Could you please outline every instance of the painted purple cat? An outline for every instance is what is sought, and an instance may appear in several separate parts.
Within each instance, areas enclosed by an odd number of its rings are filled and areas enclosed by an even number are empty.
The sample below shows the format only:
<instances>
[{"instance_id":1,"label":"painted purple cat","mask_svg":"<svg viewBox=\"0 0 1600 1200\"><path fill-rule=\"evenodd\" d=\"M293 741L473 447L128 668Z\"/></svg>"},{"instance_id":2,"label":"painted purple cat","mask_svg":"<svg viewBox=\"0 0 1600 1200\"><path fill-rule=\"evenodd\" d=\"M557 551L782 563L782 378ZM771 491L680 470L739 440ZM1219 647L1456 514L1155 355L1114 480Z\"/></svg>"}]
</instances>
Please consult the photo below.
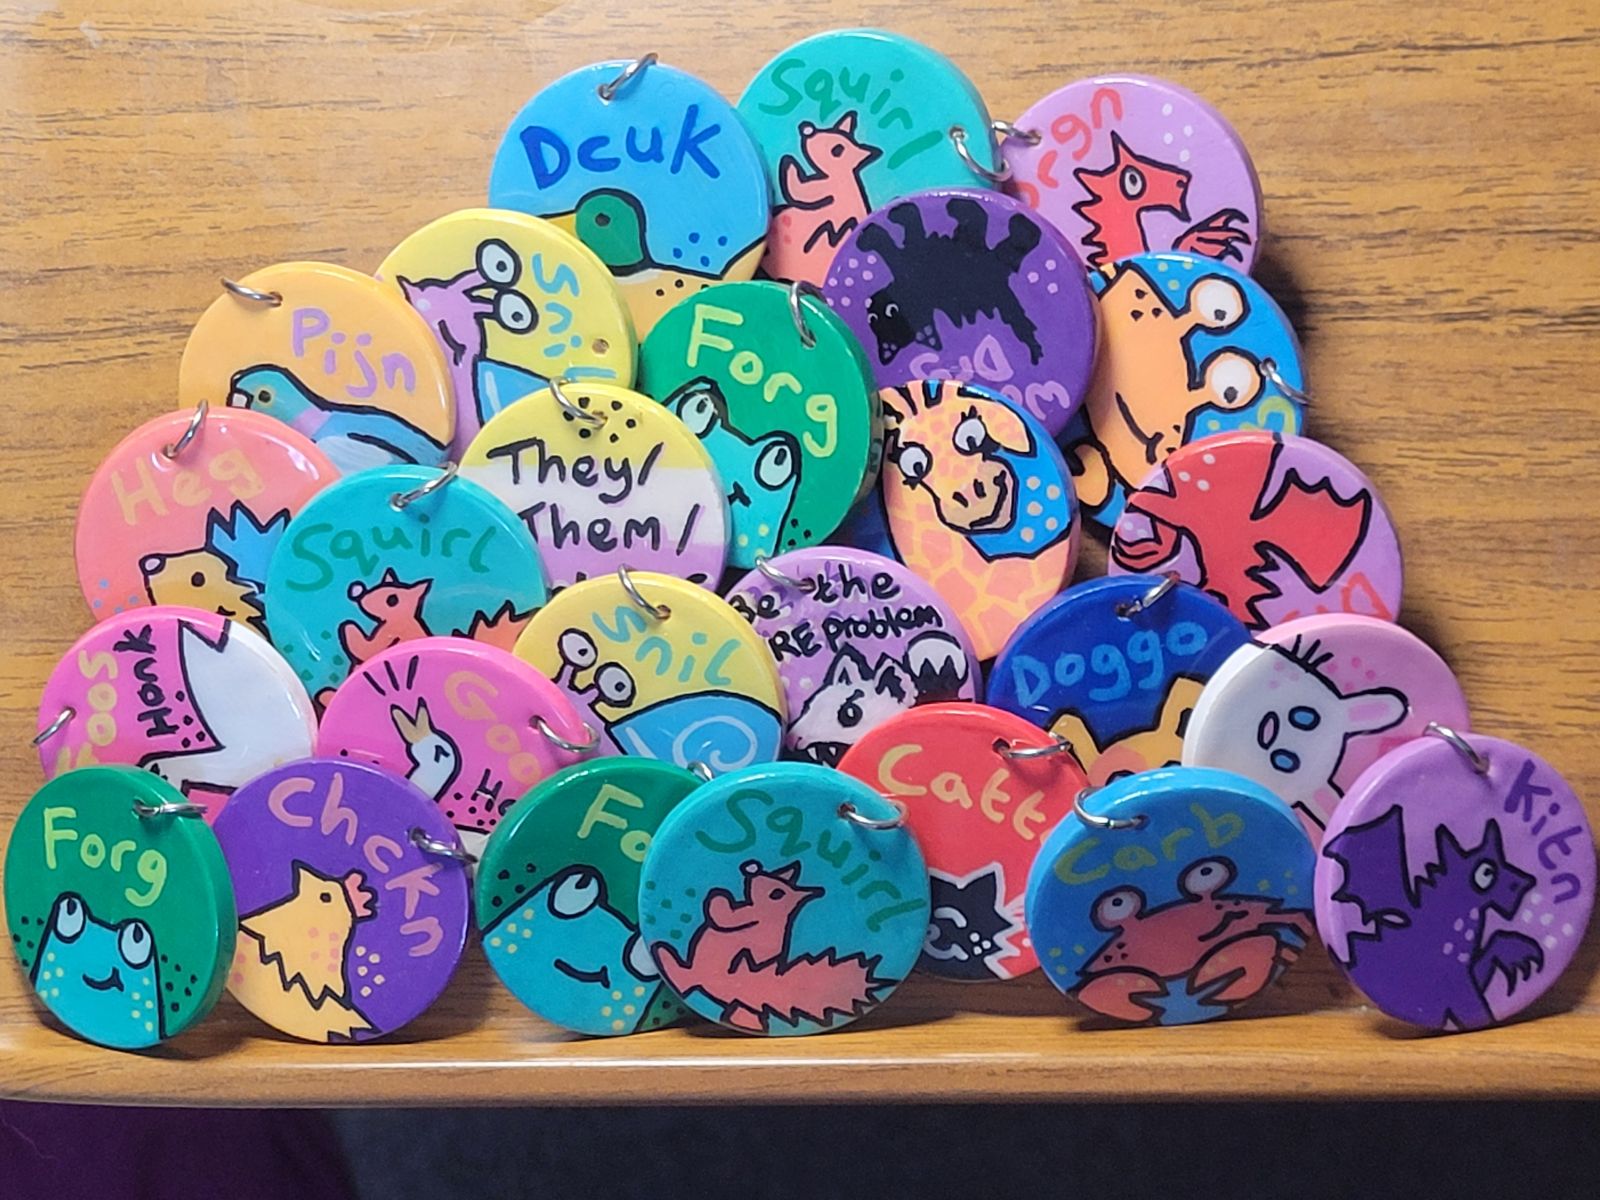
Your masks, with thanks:
<instances>
[{"instance_id":1,"label":"painted purple cat","mask_svg":"<svg viewBox=\"0 0 1600 1200\"><path fill-rule=\"evenodd\" d=\"M516 286L523 264L509 245L498 239L487 239L476 248L476 266L449 279L397 280L407 301L428 322L445 354L457 400L457 422L451 457L458 458L484 423L504 405L503 401L480 394L478 365L487 359L487 322L493 321L516 335L530 332L539 325L539 310Z\"/></svg>"},{"instance_id":2,"label":"painted purple cat","mask_svg":"<svg viewBox=\"0 0 1600 1200\"><path fill-rule=\"evenodd\" d=\"M1544 967L1544 955L1535 940L1507 929L1484 936L1490 911L1508 920L1514 917L1536 878L1506 860L1499 824L1489 820L1479 845L1465 850L1446 826L1436 828L1437 861L1414 876L1408 862L1401 807L1396 805L1368 824L1350 827L1327 841L1321 851L1344 867L1345 879L1332 898L1356 904L1373 931L1350 934L1348 970L1359 986L1382 1008L1434 1028L1476 1029L1496 1021L1484 994L1497 973L1502 973L1509 989ZM1417 985L1419 962L1432 964L1425 988Z\"/></svg>"}]
</instances>

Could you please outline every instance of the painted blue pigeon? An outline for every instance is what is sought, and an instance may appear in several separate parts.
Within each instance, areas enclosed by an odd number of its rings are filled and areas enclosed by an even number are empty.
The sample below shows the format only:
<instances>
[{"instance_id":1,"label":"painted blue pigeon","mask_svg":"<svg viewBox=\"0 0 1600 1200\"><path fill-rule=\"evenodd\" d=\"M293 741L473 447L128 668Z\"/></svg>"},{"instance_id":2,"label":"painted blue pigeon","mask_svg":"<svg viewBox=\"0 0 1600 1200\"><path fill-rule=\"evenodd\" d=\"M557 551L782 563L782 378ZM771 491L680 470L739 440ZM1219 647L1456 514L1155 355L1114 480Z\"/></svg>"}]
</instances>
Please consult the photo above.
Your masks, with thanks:
<instances>
[{"instance_id":1,"label":"painted blue pigeon","mask_svg":"<svg viewBox=\"0 0 1600 1200\"><path fill-rule=\"evenodd\" d=\"M445 459L447 448L395 414L374 407L339 404L317 395L286 368L263 363L240 371L233 378L227 404L233 407L250 408L281 420L316 442L341 473L348 474L369 467L399 462L438 466Z\"/></svg>"}]
</instances>

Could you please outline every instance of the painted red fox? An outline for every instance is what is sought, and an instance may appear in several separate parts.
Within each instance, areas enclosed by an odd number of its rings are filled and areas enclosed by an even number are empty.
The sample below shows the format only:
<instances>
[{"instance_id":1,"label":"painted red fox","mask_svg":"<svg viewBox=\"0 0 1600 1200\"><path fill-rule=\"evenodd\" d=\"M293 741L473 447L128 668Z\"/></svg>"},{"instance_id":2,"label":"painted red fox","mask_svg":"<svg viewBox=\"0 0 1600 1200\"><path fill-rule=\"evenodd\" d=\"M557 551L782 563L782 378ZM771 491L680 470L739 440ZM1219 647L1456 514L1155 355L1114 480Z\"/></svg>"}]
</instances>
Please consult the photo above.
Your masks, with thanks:
<instances>
[{"instance_id":1,"label":"painted red fox","mask_svg":"<svg viewBox=\"0 0 1600 1200\"><path fill-rule=\"evenodd\" d=\"M704 923L692 935L684 959L669 945L658 942L654 948L661 973L671 987L684 997L697 990L722 1007L721 1021L738 1029L766 1033L773 1017L792 1024L804 1019L826 1026L835 1014L853 1017L875 1003L877 990L888 985L872 974L880 959L859 954L840 957L834 949L791 958L789 942L795 917L802 906L826 894L822 888L799 886L799 861L769 872L753 859L742 864L746 895L741 902L724 889L711 890L704 903Z\"/></svg>"}]
</instances>

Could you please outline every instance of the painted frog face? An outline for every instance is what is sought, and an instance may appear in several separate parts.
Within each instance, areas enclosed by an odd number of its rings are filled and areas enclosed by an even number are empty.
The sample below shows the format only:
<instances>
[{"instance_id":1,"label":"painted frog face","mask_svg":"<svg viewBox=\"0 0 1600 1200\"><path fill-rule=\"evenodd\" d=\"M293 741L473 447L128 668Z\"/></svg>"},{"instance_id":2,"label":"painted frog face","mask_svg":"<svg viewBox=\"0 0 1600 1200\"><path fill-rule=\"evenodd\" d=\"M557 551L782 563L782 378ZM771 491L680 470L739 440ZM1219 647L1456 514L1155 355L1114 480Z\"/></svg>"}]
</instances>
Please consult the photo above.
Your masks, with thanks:
<instances>
[{"instance_id":1,"label":"painted frog face","mask_svg":"<svg viewBox=\"0 0 1600 1200\"><path fill-rule=\"evenodd\" d=\"M797 488L800 466L799 446L792 435L778 430L753 439L730 424L726 400L714 380L696 379L682 387L665 402L704 444L727 488L730 518L742 548L752 553L774 554L782 534Z\"/></svg>"},{"instance_id":2,"label":"painted frog face","mask_svg":"<svg viewBox=\"0 0 1600 1200\"><path fill-rule=\"evenodd\" d=\"M133 1050L158 1043L162 1035L153 934L144 921L132 917L113 926L97 920L79 895L65 891L54 901L47 931L34 965L32 982L47 1006L68 1026L102 1044Z\"/></svg>"},{"instance_id":3,"label":"painted frog face","mask_svg":"<svg viewBox=\"0 0 1600 1200\"><path fill-rule=\"evenodd\" d=\"M628 1033L639 1027L659 987L658 972L644 941L629 922L608 905L604 878L593 868L579 864L560 871L527 897L485 936L485 950L499 972L519 995L534 999L541 1015L570 1029L593 1034Z\"/></svg>"}]
</instances>

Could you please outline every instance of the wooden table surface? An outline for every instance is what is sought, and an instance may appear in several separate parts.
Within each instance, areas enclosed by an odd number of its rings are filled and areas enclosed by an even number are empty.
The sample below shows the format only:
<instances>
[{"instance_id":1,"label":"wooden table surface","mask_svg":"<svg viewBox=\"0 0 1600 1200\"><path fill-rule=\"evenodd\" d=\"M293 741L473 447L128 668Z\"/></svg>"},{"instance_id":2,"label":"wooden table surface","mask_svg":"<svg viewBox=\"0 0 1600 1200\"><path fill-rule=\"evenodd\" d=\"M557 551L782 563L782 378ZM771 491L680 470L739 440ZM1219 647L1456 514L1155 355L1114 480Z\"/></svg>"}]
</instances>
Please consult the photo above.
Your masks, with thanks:
<instances>
[{"instance_id":1,"label":"wooden table surface","mask_svg":"<svg viewBox=\"0 0 1600 1200\"><path fill-rule=\"evenodd\" d=\"M42 679L87 622L70 553L75 502L95 463L133 425L174 405L178 359L189 326L217 293L217 278L283 259L319 258L370 270L401 236L445 211L482 202L491 157L509 117L537 87L579 64L655 50L733 96L774 52L814 30L868 23L913 34L958 59L1002 118L1075 76L1120 68L1167 75L1210 97L1251 145L1266 190L1269 236L1259 274L1301 330L1316 398L1310 430L1368 469L1391 505L1409 552L1405 622L1439 647L1464 679L1479 729L1527 742L1564 771L1600 817L1600 620L1594 460L1600 448L1595 376L1600 291L1600 12L1590 0L1386 4L1368 0L1111 3L1070 0L802 4L787 10L716 0L443 3L392 12L379 3L0 4L0 344L3 360L0 652L0 819L6 824L40 779L28 742ZM138 1056L95 1050L38 1023L19 971L0 969L0 1095L178 1103L412 1103L1256 1096L1600 1094L1600 945L1595 936L1536 1020L1464 1037L1421 1037L1364 1009L1315 953L1248 1019L1166 1031L1086 1030L1042 983L964 989L917 979L875 1016L833 1036L763 1042L701 1029L584 1043L542 1026L495 986L476 951L439 1006L396 1042L360 1047L309 1047L270 1038L233 1005L161 1051Z\"/></svg>"}]
</instances>

